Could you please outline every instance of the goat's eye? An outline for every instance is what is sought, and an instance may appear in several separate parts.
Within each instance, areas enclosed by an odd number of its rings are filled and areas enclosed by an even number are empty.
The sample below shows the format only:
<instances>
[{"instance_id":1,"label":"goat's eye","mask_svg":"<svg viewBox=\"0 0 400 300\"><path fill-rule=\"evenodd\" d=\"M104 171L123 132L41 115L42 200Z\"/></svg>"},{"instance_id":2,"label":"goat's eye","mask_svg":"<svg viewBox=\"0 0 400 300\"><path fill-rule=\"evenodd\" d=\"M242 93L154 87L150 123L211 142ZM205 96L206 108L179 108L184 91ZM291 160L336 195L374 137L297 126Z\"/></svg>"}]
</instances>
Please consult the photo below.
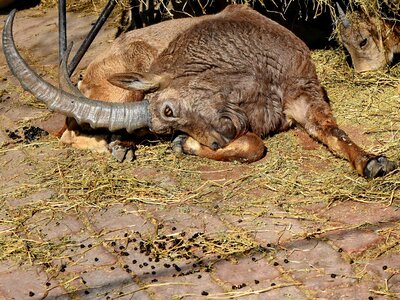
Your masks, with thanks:
<instances>
[{"instance_id":1,"label":"goat's eye","mask_svg":"<svg viewBox=\"0 0 400 300\"><path fill-rule=\"evenodd\" d=\"M169 118L174 117L174 115L173 111L170 106L166 105L164 109L164 116L169 117Z\"/></svg>"},{"instance_id":2,"label":"goat's eye","mask_svg":"<svg viewBox=\"0 0 400 300\"><path fill-rule=\"evenodd\" d=\"M365 47L367 44L368 40L366 38L362 40L359 45L361 49L362 48Z\"/></svg>"}]
</instances>

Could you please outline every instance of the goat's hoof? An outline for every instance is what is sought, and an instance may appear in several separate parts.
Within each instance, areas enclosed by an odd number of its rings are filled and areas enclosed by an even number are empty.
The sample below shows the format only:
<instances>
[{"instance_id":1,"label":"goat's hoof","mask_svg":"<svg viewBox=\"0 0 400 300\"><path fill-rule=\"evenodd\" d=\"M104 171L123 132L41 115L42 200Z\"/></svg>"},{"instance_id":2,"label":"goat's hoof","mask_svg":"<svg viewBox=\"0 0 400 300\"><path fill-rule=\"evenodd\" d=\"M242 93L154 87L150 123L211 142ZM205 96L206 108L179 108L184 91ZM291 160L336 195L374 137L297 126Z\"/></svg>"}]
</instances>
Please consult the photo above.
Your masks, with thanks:
<instances>
[{"instance_id":1,"label":"goat's hoof","mask_svg":"<svg viewBox=\"0 0 400 300\"><path fill-rule=\"evenodd\" d=\"M135 156L135 151L134 147L130 146L126 146L121 144L120 145L118 141L114 141L109 144L109 148L111 152L113 157L119 162L127 161L129 162L133 161L136 157Z\"/></svg>"},{"instance_id":2,"label":"goat's hoof","mask_svg":"<svg viewBox=\"0 0 400 300\"><path fill-rule=\"evenodd\" d=\"M185 143L188 138L188 136L183 134L179 135L172 141L171 147L174 153L175 152L177 154L181 154L185 153L184 148Z\"/></svg>"},{"instance_id":3,"label":"goat's hoof","mask_svg":"<svg viewBox=\"0 0 400 300\"><path fill-rule=\"evenodd\" d=\"M371 159L367 164L364 170L364 174L366 178L373 178L380 177L384 176L397 168L397 164L394 162L389 160L384 156L379 156Z\"/></svg>"},{"instance_id":4,"label":"goat's hoof","mask_svg":"<svg viewBox=\"0 0 400 300\"><path fill-rule=\"evenodd\" d=\"M199 153L202 147L200 143L191 137L183 134L176 137L172 143L172 148L175 153L178 154L199 155Z\"/></svg>"}]
</instances>

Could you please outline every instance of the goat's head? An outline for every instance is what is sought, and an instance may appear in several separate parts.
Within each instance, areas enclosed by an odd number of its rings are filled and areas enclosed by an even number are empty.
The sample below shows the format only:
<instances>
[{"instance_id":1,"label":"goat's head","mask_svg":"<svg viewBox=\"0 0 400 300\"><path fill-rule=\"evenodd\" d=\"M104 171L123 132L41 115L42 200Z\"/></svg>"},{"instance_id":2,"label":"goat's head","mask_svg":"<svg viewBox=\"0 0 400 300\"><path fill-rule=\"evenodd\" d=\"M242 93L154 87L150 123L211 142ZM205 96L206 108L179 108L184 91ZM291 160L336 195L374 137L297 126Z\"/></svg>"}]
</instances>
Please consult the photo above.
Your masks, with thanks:
<instances>
[{"instance_id":1,"label":"goat's head","mask_svg":"<svg viewBox=\"0 0 400 300\"><path fill-rule=\"evenodd\" d=\"M199 76L187 76L175 78L167 74L145 74L131 73L115 74L109 78L110 82L118 86L131 90L142 91L146 93L145 100L136 102L124 103L113 103L93 100L74 93L62 91L45 81L30 68L19 54L15 46L12 34L12 25L15 11L7 19L3 33L3 47L6 58L12 72L19 80L24 88L30 92L39 100L45 103L49 109L74 118L79 123L88 123L94 128L107 128L112 131L126 129L129 133L140 128L147 127L155 133L166 134L171 133L176 130L185 132L201 143L213 149L221 148L246 131L247 127L247 119L243 111L236 105L227 101L220 88L206 88L210 79L199 80Z\"/></svg>"},{"instance_id":2,"label":"goat's head","mask_svg":"<svg viewBox=\"0 0 400 300\"><path fill-rule=\"evenodd\" d=\"M383 67L390 62L390 58L387 57L386 50L384 46L381 32L382 22L376 18L369 17L363 12L353 12L348 18L344 13L342 9L338 5L339 17L340 23L338 27L340 39L350 54L354 68L356 72L362 72L376 70Z\"/></svg>"},{"instance_id":3,"label":"goat's head","mask_svg":"<svg viewBox=\"0 0 400 300\"><path fill-rule=\"evenodd\" d=\"M230 102L224 92L226 88L221 88L224 84L213 82L201 75L178 77L174 78L168 74L157 75L147 73L143 74L133 73L123 73L110 76L109 81L113 84L125 89L136 90L140 90L146 93L145 99L148 99L151 115L151 130L157 133L170 133L176 130L187 133L199 142L215 150L226 145L235 138L243 134L247 129L248 122L245 114L237 104Z\"/></svg>"}]
</instances>

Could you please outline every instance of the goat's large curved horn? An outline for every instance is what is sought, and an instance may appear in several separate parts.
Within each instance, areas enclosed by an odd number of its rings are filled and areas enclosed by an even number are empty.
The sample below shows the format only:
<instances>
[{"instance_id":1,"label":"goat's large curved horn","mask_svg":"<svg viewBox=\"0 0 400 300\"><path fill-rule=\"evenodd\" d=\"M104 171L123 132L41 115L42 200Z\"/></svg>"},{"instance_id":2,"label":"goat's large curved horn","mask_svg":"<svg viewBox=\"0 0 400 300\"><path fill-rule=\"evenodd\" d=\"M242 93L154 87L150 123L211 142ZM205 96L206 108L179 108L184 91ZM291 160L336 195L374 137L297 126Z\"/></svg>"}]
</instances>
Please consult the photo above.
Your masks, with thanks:
<instances>
[{"instance_id":1,"label":"goat's large curved horn","mask_svg":"<svg viewBox=\"0 0 400 300\"><path fill-rule=\"evenodd\" d=\"M338 12L340 22L342 23L345 28L348 28L350 25L351 24L349 19L346 16L343 10L339 4L339 3L336 2L336 4Z\"/></svg>"},{"instance_id":2,"label":"goat's large curved horn","mask_svg":"<svg viewBox=\"0 0 400 300\"><path fill-rule=\"evenodd\" d=\"M79 97L84 96L80 91L71 81L68 71L68 64L69 56L73 46L73 42L71 42L67 47L61 61L59 68L59 87L63 90L69 93Z\"/></svg>"},{"instance_id":3,"label":"goat's large curved horn","mask_svg":"<svg viewBox=\"0 0 400 300\"><path fill-rule=\"evenodd\" d=\"M2 40L3 44L3 50L8 64L13 74L20 82L23 88L33 94L39 100L45 103L50 110L55 111L76 119L78 123L88 123L93 128L107 128L112 131L121 129L125 129L129 132L145 127L150 127L151 117L150 119L149 104L147 101L124 103L113 103L94 100L81 96L82 97L75 96L59 89L44 80L34 71L30 68L20 55L15 45L12 32L12 27L14 18L16 11L12 10L5 23Z\"/></svg>"}]
</instances>

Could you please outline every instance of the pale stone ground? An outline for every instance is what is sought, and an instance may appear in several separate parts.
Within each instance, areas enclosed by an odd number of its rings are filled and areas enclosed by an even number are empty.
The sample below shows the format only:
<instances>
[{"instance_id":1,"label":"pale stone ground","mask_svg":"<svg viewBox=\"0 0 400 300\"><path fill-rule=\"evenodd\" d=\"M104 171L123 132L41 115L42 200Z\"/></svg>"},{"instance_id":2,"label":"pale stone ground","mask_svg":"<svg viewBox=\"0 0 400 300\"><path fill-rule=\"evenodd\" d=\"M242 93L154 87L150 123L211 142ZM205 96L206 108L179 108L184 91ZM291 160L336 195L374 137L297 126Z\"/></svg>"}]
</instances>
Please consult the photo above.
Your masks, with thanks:
<instances>
[{"instance_id":1,"label":"pale stone ground","mask_svg":"<svg viewBox=\"0 0 400 300\"><path fill-rule=\"evenodd\" d=\"M41 212L20 224L19 234L27 247L36 240L54 242L67 237L73 241L64 256L55 256L50 265L34 263L35 257L21 265L16 263L12 255L0 262L0 299L178 299L184 295L184 299L226 299L231 298L252 299L400 299L400 255L397 242L393 246L396 250L369 259L362 255L367 251L387 242L385 232L398 239L400 233L397 223L400 219L400 212L392 205L345 201L333 206L308 205L307 209L318 217L315 221L298 218L280 218L286 211L273 203L269 207L269 214L239 217L226 212L222 208L231 202L247 200L234 198L222 203L221 207L179 204L162 208L152 205L114 204L104 208L95 206L63 212L59 215ZM21 128L21 120L43 115L45 111L28 105L20 100L21 94L9 87L18 86L8 70L1 53L0 143L12 143L2 148L0 158L1 169L0 174L2 207L20 207L36 201L45 201L52 198L54 191L46 189L33 195L9 196L23 186L35 183L35 170L51 156L67 155L68 149L57 147L49 149L40 145L37 149L15 147L6 131ZM140 237L157 232L184 240L195 238L197 232L226 232L233 230L253 233L252 242L264 247L265 252L254 252L225 259L212 254L202 254L200 260L193 257L172 259L152 257ZM18 13L15 24L16 42L22 50L30 49L30 57L38 65L57 66L57 42L56 11L52 10L43 14L35 9ZM251 170L246 166L231 165L228 172L204 167L203 182L239 179ZM70 14L70 39L78 41L87 31L94 17L81 17ZM137 173L138 178L154 178L162 185L171 186L176 185L174 174L161 173L150 165ZM15 233L8 221L6 212L0 209L0 243ZM96 40L95 49L106 48L113 32L109 28ZM317 219L334 223L337 229L321 234L317 234L323 225ZM254 190L253 195L261 198L268 197L268 191ZM81 66L85 66L93 53L92 51ZM0 16L1 25L6 16ZM299 239L302 234L309 237Z\"/></svg>"}]
</instances>

